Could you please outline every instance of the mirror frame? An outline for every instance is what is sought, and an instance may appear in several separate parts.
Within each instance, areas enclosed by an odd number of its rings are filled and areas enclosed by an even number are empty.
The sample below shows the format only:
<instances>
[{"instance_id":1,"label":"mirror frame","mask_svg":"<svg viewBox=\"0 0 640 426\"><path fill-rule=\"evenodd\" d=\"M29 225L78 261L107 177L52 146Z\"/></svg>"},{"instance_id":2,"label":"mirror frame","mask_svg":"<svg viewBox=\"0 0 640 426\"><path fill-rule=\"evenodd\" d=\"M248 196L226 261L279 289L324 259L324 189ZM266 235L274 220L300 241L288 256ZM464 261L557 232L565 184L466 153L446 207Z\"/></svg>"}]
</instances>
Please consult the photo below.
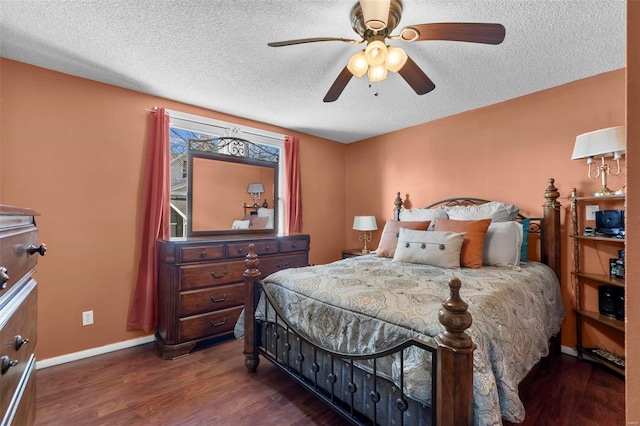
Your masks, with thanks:
<instances>
[{"instance_id":1,"label":"mirror frame","mask_svg":"<svg viewBox=\"0 0 640 426\"><path fill-rule=\"evenodd\" d=\"M279 162L252 159L245 157L194 150L188 150L188 163L187 210L187 237L223 235L244 234L278 234L279 212L279 199L280 195L278 189ZM231 162L251 166L255 166L273 169L274 175L274 199L273 203L274 215L273 219L274 227L266 229L234 229L212 230L194 231L192 227L193 193L193 158L206 159L216 161ZM228 138L254 145L252 142L237 138Z\"/></svg>"}]
</instances>

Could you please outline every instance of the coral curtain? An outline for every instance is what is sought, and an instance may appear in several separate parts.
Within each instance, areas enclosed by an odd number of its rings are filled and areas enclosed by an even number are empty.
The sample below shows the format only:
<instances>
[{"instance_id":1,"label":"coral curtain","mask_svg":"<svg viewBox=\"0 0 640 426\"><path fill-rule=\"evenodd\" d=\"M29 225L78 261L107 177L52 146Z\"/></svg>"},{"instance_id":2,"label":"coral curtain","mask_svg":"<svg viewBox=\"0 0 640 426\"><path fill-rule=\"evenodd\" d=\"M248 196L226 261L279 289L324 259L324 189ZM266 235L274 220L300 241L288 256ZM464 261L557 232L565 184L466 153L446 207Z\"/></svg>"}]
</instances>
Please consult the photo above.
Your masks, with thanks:
<instances>
[{"instance_id":1,"label":"coral curtain","mask_svg":"<svg viewBox=\"0 0 640 426\"><path fill-rule=\"evenodd\" d=\"M288 233L297 233L302 231L302 206L300 176L299 151L299 138L285 135L284 146L285 184L285 193L287 204L285 208L286 212L286 229Z\"/></svg>"},{"instance_id":2,"label":"coral curtain","mask_svg":"<svg viewBox=\"0 0 640 426\"><path fill-rule=\"evenodd\" d=\"M164 107L152 110L150 116L143 191L143 208L141 246L136 287L127 325L127 330L143 330L149 333L157 324L157 253L156 249L158 238L169 239L169 226L170 222L169 205L170 192L169 185L169 117L165 112Z\"/></svg>"}]
</instances>

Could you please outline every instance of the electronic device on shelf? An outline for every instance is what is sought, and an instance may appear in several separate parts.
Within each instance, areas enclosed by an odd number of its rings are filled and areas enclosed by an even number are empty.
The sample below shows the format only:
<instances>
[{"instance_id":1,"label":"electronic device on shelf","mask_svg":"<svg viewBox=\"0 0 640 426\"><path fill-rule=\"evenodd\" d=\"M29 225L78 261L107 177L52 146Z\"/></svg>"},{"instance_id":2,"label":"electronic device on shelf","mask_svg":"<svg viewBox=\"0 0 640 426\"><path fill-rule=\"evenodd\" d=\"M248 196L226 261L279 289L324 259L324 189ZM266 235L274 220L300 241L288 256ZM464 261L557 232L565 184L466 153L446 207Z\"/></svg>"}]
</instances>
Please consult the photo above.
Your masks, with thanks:
<instances>
[{"instance_id":1,"label":"electronic device on shelf","mask_svg":"<svg viewBox=\"0 0 640 426\"><path fill-rule=\"evenodd\" d=\"M596 222L596 232L600 233L606 236L624 238L624 210L602 210L595 212Z\"/></svg>"}]
</instances>

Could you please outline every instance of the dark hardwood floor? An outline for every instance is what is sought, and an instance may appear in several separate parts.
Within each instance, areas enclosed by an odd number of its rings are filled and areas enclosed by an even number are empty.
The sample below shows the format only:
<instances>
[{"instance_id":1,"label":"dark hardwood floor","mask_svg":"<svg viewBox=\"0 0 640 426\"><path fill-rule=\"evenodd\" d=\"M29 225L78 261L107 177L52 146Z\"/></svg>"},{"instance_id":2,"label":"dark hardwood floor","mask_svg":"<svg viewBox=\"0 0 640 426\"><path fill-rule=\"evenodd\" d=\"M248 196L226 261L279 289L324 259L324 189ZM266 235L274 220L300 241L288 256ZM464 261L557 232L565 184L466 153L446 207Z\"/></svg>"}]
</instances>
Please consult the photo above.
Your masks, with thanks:
<instances>
[{"instance_id":1,"label":"dark hardwood floor","mask_svg":"<svg viewBox=\"0 0 640 426\"><path fill-rule=\"evenodd\" d=\"M308 392L269 363L262 359L256 375L246 373L241 341L230 340L201 348L188 356L172 361L159 359L152 343L37 371L37 400L36 425L280 425L341 425L347 423ZM562 355L540 368L523 397L527 413L524 425L624 425L624 381L598 365Z\"/></svg>"}]
</instances>

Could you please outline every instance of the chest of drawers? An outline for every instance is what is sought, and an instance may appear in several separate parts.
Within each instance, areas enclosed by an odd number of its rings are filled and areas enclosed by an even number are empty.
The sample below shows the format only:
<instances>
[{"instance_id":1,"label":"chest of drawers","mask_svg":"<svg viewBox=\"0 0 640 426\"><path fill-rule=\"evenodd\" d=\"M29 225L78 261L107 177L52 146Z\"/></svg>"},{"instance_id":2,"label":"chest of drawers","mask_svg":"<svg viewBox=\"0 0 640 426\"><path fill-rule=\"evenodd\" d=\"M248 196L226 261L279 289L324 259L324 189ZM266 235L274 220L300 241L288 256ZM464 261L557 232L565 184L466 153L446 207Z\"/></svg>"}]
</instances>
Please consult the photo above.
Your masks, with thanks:
<instances>
[{"instance_id":1,"label":"chest of drawers","mask_svg":"<svg viewBox=\"0 0 640 426\"><path fill-rule=\"evenodd\" d=\"M244 306L244 282L245 260L249 244L253 243L260 262L260 270L263 277L282 269L308 265L309 236L300 234L289 236L248 236L209 238L193 238L177 241L159 241L158 302L158 324L156 336L156 348L162 358L173 359L187 354L193 350L197 343L231 335Z\"/></svg>"},{"instance_id":2,"label":"chest of drawers","mask_svg":"<svg viewBox=\"0 0 640 426\"><path fill-rule=\"evenodd\" d=\"M0 424L31 425L35 420L35 361L34 350L37 340L37 284L33 277L38 256L45 253L45 245L37 245L38 234L34 217L38 214L29 209L24 209L7 206L0 206L0 375Z\"/></svg>"}]
</instances>

